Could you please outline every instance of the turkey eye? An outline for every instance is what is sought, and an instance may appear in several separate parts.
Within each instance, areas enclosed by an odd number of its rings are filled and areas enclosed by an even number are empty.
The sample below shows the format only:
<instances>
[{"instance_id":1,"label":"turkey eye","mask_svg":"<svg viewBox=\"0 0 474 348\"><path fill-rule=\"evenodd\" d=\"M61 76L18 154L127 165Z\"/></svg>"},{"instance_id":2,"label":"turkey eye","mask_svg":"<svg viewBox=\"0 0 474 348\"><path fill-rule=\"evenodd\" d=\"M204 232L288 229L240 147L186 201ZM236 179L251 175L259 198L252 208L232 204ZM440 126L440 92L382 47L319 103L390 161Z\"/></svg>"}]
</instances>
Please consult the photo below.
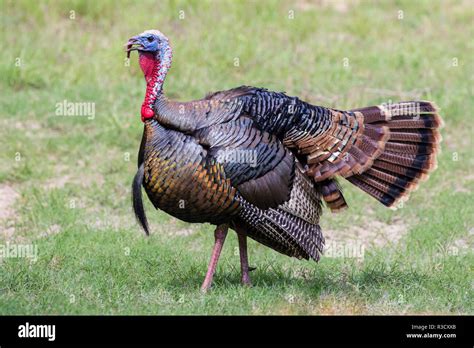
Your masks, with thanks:
<instances>
[{"instance_id":1,"label":"turkey eye","mask_svg":"<svg viewBox=\"0 0 474 348\"><path fill-rule=\"evenodd\" d=\"M151 42L155 39L151 36L147 38L148 42Z\"/></svg>"}]
</instances>

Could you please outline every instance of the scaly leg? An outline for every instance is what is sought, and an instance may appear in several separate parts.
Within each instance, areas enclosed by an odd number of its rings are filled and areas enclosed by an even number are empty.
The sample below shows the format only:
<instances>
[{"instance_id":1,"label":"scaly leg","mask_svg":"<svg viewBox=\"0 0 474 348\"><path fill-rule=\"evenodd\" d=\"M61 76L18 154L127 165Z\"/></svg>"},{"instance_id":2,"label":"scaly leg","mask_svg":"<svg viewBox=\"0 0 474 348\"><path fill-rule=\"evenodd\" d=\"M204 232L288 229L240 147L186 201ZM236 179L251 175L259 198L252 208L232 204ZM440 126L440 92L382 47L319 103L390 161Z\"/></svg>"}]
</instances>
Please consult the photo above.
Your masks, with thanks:
<instances>
[{"instance_id":1,"label":"scaly leg","mask_svg":"<svg viewBox=\"0 0 474 348\"><path fill-rule=\"evenodd\" d=\"M251 286L251 283L249 275L248 253L247 252L247 237L246 233L242 230L238 229L237 233L238 237L240 255L241 271L241 280L242 284L247 286Z\"/></svg>"},{"instance_id":2,"label":"scaly leg","mask_svg":"<svg viewBox=\"0 0 474 348\"><path fill-rule=\"evenodd\" d=\"M215 243L213 249L206 276L204 281L201 287L201 291L205 293L211 286L213 278L222 248L228 231L228 225L225 224L217 226L217 227L214 233L215 237Z\"/></svg>"}]
</instances>

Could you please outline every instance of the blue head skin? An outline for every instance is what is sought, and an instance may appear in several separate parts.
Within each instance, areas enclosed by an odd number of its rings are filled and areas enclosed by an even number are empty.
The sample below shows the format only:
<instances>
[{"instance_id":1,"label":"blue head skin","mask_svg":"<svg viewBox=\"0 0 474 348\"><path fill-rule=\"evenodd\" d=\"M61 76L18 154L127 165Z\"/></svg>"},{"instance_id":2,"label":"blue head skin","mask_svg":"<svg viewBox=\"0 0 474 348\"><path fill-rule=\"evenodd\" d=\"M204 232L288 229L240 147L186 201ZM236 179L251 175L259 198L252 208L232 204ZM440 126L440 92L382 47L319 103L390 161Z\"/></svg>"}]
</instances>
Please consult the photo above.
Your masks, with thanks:
<instances>
[{"instance_id":1,"label":"blue head skin","mask_svg":"<svg viewBox=\"0 0 474 348\"><path fill-rule=\"evenodd\" d=\"M157 53L166 48L169 44L168 39L162 33L157 30L148 30L140 34L129 39L126 45L127 57L130 57L130 52L136 50L140 52L155 52Z\"/></svg>"},{"instance_id":2,"label":"blue head skin","mask_svg":"<svg viewBox=\"0 0 474 348\"><path fill-rule=\"evenodd\" d=\"M172 61L172 50L167 37L157 30L148 30L140 34L129 39L126 45L127 56L129 59L130 52L135 50L139 52L139 64L144 74L147 85L145 97L142 106L141 113L143 121L154 116L154 110L153 108L158 96L162 94L163 84Z\"/></svg>"}]
</instances>

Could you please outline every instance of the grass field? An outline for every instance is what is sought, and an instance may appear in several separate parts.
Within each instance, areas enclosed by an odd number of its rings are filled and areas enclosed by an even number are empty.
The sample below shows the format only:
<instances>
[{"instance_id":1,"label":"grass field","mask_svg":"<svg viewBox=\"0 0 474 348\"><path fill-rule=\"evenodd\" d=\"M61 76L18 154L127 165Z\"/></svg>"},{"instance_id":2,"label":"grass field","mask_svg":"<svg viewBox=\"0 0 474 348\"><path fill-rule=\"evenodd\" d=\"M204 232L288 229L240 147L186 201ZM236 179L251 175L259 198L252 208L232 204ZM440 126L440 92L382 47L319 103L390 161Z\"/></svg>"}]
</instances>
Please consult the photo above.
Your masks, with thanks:
<instances>
[{"instance_id":1,"label":"grass field","mask_svg":"<svg viewBox=\"0 0 474 348\"><path fill-rule=\"evenodd\" d=\"M451 313L474 314L473 245L474 241L473 74L473 1L213 1L173 1L156 3L152 1L1 1L0 97L0 244L4 248L27 244L37 249L37 258L0 257L0 314L366 314ZM185 224L146 204L153 234L147 239L134 221L130 201L130 190L142 129L139 111L146 87L135 54L127 65L123 45L129 37L150 28L158 28L169 37L174 48L174 62L164 88L170 97L181 100L199 99L208 92L248 84L299 96L311 103L345 109L402 100L425 99L437 102L445 122L439 168L398 211L389 210L346 182L342 182L350 209L335 215L326 210L321 221L328 242L344 246L357 241L364 246L364 258L326 256L319 264L288 258L251 241L249 247L253 288L241 288L236 235L229 235L211 292L205 295L199 293L213 242L213 226ZM94 103L96 117L56 116L56 109L62 101Z\"/></svg>"}]
</instances>

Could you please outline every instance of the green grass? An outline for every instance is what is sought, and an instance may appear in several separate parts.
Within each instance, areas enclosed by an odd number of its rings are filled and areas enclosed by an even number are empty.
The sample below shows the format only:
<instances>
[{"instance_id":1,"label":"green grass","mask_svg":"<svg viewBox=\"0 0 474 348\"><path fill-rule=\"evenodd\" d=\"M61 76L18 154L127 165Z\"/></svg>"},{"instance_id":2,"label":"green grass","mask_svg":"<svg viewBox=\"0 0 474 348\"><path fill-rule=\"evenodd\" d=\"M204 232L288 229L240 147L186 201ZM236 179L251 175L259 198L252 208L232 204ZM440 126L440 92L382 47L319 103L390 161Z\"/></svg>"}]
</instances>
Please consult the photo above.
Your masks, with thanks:
<instances>
[{"instance_id":1,"label":"green grass","mask_svg":"<svg viewBox=\"0 0 474 348\"><path fill-rule=\"evenodd\" d=\"M0 314L305 314L474 313L473 279L474 187L472 146L474 99L472 95L473 60L473 10L471 1L444 1L344 2L337 6L330 2L224 1L207 2L101 1L2 1L1 21L0 82L0 190L12 189L17 195L6 210L7 195L0 197L0 244L33 244L39 249L36 263L27 258L4 258L0 264ZM249 244L253 288L240 287L236 235L228 237L212 291L203 296L199 291L213 243L212 225L186 225L146 205L153 232L147 239L135 223L130 205L130 190L142 128L139 113L145 86L134 54L129 67L124 64L123 44L131 35L156 27L169 36L174 48L174 62L164 88L170 97L182 100L200 98L208 92L248 84L297 95L311 103L345 109L398 100L428 99L436 102L446 123L438 169L399 211L388 210L348 183L343 183L350 209L335 216L326 210L321 222L329 241L378 224L383 231L398 225L399 241L376 246L367 245L364 259L323 257L319 264L288 258L253 242ZM56 104L66 100L95 102L96 118L55 116ZM288 19L289 11L294 11L294 19ZM234 66L234 58L239 58L239 67ZM343 67L344 58L348 58L349 66ZM21 67L14 66L20 57ZM178 18L182 9L185 19Z\"/></svg>"}]
</instances>

